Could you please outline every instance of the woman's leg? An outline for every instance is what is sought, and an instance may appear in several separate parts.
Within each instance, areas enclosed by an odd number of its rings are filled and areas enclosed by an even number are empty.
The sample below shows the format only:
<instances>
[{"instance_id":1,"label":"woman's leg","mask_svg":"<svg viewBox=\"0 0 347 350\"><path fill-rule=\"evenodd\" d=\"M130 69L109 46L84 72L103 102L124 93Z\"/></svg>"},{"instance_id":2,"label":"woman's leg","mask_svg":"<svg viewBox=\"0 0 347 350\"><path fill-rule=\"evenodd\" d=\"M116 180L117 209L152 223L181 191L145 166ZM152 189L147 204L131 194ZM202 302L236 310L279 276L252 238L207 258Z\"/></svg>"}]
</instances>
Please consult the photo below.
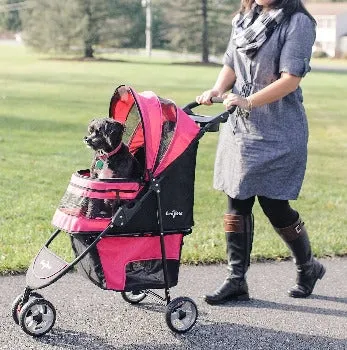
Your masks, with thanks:
<instances>
[{"instance_id":1,"label":"woman's leg","mask_svg":"<svg viewBox=\"0 0 347 350\"><path fill-rule=\"evenodd\" d=\"M246 272L249 266L253 237L253 221L252 210L255 199L254 197L243 200L233 199L228 196L228 209L224 217L224 223L226 239L226 249L228 264L228 275L222 286L212 293L204 296L205 301L210 304L220 304L230 300L249 300L248 288L245 277Z\"/></svg>"},{"instance_id":2,"label":"woman's leg","mask_svg":"<svg viewBox=\"0 0 347 350\"><path fill-rule=\"evenodd\" d=\"M295 263L297 267L297 278L296 285L288 291L289 296L293 297L302 298L309 296L312 292L317 280L322 278L325 274L325 270L324 266L314 259L311 249L309 238L306 229L297 212L291 208L288 201L284 200L275 200L259 196L258 199L261 206L265 214L268 218L276 231L285 242L290 249L295 260Z\"/></svg>"}]
</instances>

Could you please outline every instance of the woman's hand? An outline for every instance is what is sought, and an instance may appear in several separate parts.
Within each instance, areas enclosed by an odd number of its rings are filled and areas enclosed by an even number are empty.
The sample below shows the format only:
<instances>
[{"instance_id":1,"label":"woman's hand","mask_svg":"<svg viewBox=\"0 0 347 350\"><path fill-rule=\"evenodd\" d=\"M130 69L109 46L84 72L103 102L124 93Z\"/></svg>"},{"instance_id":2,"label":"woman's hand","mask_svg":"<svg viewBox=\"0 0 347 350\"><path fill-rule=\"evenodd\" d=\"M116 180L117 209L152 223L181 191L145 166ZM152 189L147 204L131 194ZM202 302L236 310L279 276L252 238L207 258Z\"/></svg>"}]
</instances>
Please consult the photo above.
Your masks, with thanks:
<instances>
[{"instance_id":1,"label":"woman's hand","mask_svg":"<svg viewBox=\"0 0 347 350\"><path fill-rule=\"evenodd\" d=\"M211 90L207 90L202 93L201 95L196 97L196 102L200 104L206 105L210 105L212 104L211 99L212 97L216 97L221 96L221 93L219 91L212 89Z\"/></svg>"},{"instance_id":2,"label":"woman's hand","mask_svg":"<svg viewBox=\"0 0 347 350\"><path fill-rule=\"evenodd\" d=\"M224 100L223 103L226 107L226 109L230 109L233 106L238 106L242 109L246 110L250 110L251 109L251 105L249 100L248 99L237 94L231 93L227 93L229 94L223 94L222 96Z\"/></svg>"}]
</instances>

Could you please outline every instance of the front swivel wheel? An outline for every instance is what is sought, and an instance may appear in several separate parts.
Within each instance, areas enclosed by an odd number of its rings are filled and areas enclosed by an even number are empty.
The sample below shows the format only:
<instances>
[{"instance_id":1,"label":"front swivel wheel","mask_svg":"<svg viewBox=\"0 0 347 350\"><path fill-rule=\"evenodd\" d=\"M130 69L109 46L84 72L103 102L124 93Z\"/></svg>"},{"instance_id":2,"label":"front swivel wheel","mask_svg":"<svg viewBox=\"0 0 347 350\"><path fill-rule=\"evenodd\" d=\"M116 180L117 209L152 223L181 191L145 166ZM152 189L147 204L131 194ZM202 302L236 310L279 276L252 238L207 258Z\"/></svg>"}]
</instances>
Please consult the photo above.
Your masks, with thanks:
<instances>
[{"instance_id":1,"label":"front swivel wheel","mask_svg":"<svg viewBox=\"0 0 347 350\"><path fill-rule=\"evenodd\" d=\"M34 337L39 337L45 334L50 331L54 324L56 319L56 312L54 306L48 301L42 298L38 299L34 298L25 303L20 311L19 316L19 324L24 332Z\"/></svg>"},{"instance_id":2,"label":"front swivel wheel","mask_svg":"<svg viewBox=\"0 0 347 350\"><path fill-rule=\"evenodd\" d=\"M11 311L12 317L16 324L19 325L19 314L24 304L23 301L23 296L22 294L17 296L12 305L12 307ZM29 300L34 298L39 299L44 297L40 294L35 292L30 292Z\"/></svg>"},{"instance_id":3,"label":"front swivel wheel","mask_svg":"<svg viewBox=\"0 0 347 350\"><path fill-rule=\"evenodd\" d=\"M168 327L173 331L177 333L184 333L191 329L194 325L196 321L198 316L198 312L197 307L194 301L187 297L178 297L170 302L166 307L166 314L165 316Z\"/></svg>"}]
</instances>

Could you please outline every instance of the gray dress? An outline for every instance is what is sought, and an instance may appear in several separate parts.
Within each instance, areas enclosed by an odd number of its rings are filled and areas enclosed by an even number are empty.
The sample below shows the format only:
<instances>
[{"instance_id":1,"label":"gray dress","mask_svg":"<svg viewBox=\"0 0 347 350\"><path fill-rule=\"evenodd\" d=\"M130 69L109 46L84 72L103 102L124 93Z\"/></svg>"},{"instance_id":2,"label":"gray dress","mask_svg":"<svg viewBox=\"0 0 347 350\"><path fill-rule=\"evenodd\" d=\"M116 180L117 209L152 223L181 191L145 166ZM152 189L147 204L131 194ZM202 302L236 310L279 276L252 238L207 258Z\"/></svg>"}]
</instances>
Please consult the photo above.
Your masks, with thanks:
<instances>
[{"instance_id":1,"label":"gray dress","mask_svg":"<svg viewBox=\"0 0 347 350\"><path fill-rule=\"evenodd\" d=\"M257 195L275 199L289 200L297 198L302 185L306 167L307 153L308 129L301 88L300 87L279 101L259 107L255 107L248 116L242 114L240 110L236 111L221 128L216 156L214 178L214 188L223 191L232 198L245 199ZM296 13L288 20L277 27L270 38L262 45L254 59L250 60L247 56L239 52L234 48L231 39L224 57L224 63L234 70L237 78L232 91L239 94L246 95L251 94L263 88L279 78L281 72L286 72L296 76L303 77L310 70L309 62L315 37L315 27L311 20L303 13Z\"/></svg>"}]
</instances>

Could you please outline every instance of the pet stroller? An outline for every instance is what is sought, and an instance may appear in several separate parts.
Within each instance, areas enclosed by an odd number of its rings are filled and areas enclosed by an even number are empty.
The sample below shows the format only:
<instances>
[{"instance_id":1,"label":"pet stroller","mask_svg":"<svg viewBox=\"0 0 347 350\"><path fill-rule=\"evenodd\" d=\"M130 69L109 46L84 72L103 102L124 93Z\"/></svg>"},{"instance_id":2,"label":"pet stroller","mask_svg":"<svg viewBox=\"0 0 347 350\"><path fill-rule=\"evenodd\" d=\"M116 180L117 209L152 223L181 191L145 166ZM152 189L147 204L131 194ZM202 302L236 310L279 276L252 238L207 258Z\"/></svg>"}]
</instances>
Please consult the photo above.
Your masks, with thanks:
<instances>
[{"instance_id":1,"label":"pet stroller","mask_svg":"<svg viewBox=\"0 0 347 350\"><path fill-rule=\"evenodd\" d=\"M204 133L213 129L228 118L229 113L225 112L215 117L195 116L191 109L199 105L194 102L181 109L171 101L158 97L152 92L136 93L131 87L119 86L110 100L109 116L127 126L123 141L143 167L143 176L139 179L91 179L89 169L74 173L52 220L52 224L56 229L33 260L26 274L26 286L24 292L15 299L12 306L12 318L28 334L35 337L44 335L53 327L56 317L55 307L40 294L34 291L50 286L74 267L100 288L121 292L123 299L132 305L141 302L146 296L151 295L166 303L165 319L168 326L174 332L183 333L189 330L197 321L198 311L195 302L186 296L171 300L169 288L177 285L183 237L192 232L193 218L195 164L198 142ZM67 262L49 249L50 244L62 231L69 235L75 258L72 262ZM164 289L164 297L152 290Z\"/></svg>"}]
</instances>

